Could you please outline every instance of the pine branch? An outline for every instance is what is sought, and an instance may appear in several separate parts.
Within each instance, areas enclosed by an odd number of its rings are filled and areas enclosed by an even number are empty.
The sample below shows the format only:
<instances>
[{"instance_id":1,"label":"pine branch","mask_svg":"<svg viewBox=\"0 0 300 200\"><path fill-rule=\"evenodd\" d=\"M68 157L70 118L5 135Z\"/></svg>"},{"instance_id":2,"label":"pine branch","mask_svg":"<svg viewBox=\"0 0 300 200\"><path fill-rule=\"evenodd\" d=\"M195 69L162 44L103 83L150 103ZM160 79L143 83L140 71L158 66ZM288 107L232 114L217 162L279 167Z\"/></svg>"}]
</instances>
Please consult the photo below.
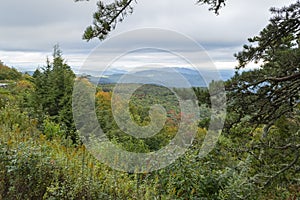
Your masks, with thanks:
<instances>
[{"instance_id":1,"label":"pine branch","mask_svg":"<svg viewBox=\"0 0 300 200\"><path fill-rule=\"evenodd\" d=\"M288 165L282 169L280 171L276 172L276 174L270 177L264 185L264 187L268 186L272 181L274 179L280 175L281 174L288 170L292 167L298 162L299 158L299 152L298 150L300 147L299 145L298 148L296 150L296 158Z\"/></svg>"}]
</instances>

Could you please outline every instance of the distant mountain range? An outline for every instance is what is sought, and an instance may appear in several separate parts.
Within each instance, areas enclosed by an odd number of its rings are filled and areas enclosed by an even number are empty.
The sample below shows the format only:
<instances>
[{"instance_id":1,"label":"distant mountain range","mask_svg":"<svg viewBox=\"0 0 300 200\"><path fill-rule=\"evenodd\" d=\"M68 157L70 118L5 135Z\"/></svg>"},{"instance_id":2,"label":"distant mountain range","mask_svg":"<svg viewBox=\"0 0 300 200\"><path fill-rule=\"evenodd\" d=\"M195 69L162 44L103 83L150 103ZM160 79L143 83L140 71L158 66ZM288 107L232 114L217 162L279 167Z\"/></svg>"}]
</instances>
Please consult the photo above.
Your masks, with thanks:
<instances>
[{"instance_id":1,"label":"distant mountain range","mask_svg":"<svg viewBox=\"0 0 300 200\"><path fill-rule=\"evenodd\" d=\"M92 75L87 76L92 83L97 84L103 84L126 83L159 84L164 85L170 87L191 87L189 86L198 87L207 87L208 83L214 80L214 81L221 80L225 81L231 78L234 74L234 70L229 70L227 69L215 71L211 70L202 70L198 71L193 69L180 67L176 67L172 68L156 68L140 70L130 71L111 69L113 70L108 70L103 73L100 72L98 76ZM85 73L81 75L86 75Z\"/></svg>"},{"instance_id":2,"label":"distant mountain range","mask_svg":"<svg viewBox=\"0 0 300 200\"><path fill-rule=\"evenodd\" d=\"M115 68L109 69L103 72L87 70L82 73L76 75L79 76L86 76L92 83L97 84L104 84L127 83L141 83L143 84L152 83L164 85L170 87L206 87L213 80L221 80L225 81L231 78L234 74L234 70L230 69L221 69L217 71L209 70L207 69L198 71L194 69L181 67L167 67L163 68L157 68L141 69L132 71L128 71L123 69L119 69ZM33 71L25 71L32 76Z\"/></svg>"}]
</instances>

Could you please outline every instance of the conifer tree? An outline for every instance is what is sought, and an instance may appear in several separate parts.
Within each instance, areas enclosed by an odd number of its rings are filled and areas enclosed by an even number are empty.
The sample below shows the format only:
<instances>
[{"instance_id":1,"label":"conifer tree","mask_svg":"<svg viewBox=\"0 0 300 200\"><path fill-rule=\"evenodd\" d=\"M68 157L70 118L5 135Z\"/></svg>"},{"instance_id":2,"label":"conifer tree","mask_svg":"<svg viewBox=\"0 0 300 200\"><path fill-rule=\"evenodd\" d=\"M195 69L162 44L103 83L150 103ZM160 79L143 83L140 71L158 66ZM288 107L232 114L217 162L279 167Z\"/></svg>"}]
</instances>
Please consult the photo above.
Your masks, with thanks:
<instances>
[{"instance_id":1,"label":"conifer tree","mask_svg":"<svg viewBox=\"0 0 300 200\"><path fill-rule=\"evenodd\" d=\"M33 75L36 88L34 96L35 101L34 106L42 119L49 115L50 119L64 127L68 136L69 136L74 140L76 139L74 121L73 123L72 106L72 97L73 87L75 76L69 65L67 65L62 57L62 53L58 45L55 45L53 53L53 61L51 62L47 58L47 63L45 67L41 69L37 69Z\"/></svg>"}]
</instances>

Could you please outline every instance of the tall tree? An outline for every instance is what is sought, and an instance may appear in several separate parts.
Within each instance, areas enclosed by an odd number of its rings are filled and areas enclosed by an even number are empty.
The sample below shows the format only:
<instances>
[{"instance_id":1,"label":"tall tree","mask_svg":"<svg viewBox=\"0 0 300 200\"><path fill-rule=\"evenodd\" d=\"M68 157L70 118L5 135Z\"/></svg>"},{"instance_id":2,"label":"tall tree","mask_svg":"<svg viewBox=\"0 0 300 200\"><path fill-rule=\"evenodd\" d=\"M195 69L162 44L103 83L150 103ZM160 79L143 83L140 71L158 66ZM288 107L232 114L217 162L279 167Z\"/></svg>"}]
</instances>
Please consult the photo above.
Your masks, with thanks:
<instances>
[{"instance_id":1,"label":"tall tree","mask_svg":"<svg viewBox=\"0 0 300 200\"><path fill-rule=\"evenodd\" d=\"M270 20L270 23L261 31L259 35L249 39L250 44L245 45L243 50L235 55L239 62L235 76L226 83L228 94L228 113L226 127L230 138L235 141L235 147L230 147L240 157L248 157L244 162L248 162L247 183L256 184L261 188L271 187L269 189L282 187L286 188L298 183L300 163L299 155L300 143L299 133L300 129L300 18L300 1L282 9L271 9L273 16ZM259 68L251 70L244 71L243 68L253 61L261 64ZM242 153L246 151L246 155Z\"/></svg>"},{"instance_id":2,"label":"tall tree","mask_svg":"<svg viewBox=\"0 0 300 200\"><path fill-rule=\"evenodd\" d=\"M62 53L57 44L54 48L53 56L53 60L51 63L47 58L47 63L46 67L42 68L41 70L37 69L33 75L36 88L35 95L34 93L36 111L42 115L48 115L54 122L58 123L66 128L68 135L72 137L75 141L75 128L73 120L72 109L72 97L73 87L75 76L69 65L67 65L62 57Z\"/></svg>"}]
</instances>

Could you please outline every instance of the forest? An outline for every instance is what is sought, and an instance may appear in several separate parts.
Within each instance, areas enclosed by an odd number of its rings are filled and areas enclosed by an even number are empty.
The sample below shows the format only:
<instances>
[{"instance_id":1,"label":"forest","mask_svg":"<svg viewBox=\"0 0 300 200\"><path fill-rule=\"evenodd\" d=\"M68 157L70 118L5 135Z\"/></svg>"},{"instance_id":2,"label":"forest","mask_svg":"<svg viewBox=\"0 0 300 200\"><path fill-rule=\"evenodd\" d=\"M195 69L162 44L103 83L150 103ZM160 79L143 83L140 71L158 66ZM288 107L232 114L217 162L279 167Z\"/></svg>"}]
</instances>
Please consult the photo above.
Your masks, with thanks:
<instances>
[{"instance_id":1,"label":"forest","mask_svg":"<svg viewBox=\"0 0 300 200\"><path fill-rule=\"evenodd\" d=\"M36 69L33 75L22 73L0 61L0 199L221 199L281 199L292 200L300 198L300 84L300 1L279 9L271 9L272 16L267 26L256 36L250 39L235 56L239 64L232 78L224 82L218 81L211 82L207 88L169 88L152 84L145 84L138 88L130 98L129 105L130 118L139 126L146 126L151 123L150 107L156 103L166 110L166 120L161 130L154 136L147 138L137 138L127 134L119 128L114 116L111 104L115 84L91 84L86 76L78 76L72 70L58 45L54 46L52 58L46 59L44 66ZM118 147L129 152L142 153L155 152L169 144L180 128L180 121L185 113L181 111L178 96L184 99L190 98L187 94L190 89L194 92L199 109L200 119L197 123L196 135L186 152L169 165L160 169L146 172L118 171L99 161L85 146L74 119L73 98L84 98L85 95L74 94L74 85L79 81L94 92L95 110L99 125L109 140ZM219 91L214 89L220 84L224 84L226 92L226 117L224 126L215 146L205 157L200 157L199 153L212 121L210 117L212 100L217 97ZM113 17L115 21L121 12L114 16L108 16L108 9L126 10L132 1L125 0L107 7L101 4L103 12L96 16L95 25L88 27L84 35L87 40L97 37L103 41L116 24L107 24ZM218 13L225 1L198 1L210 4L212 10ZM263 61L259 68L244 70L247 63ZM123 112L122 107L117 107L115 112Z\"/></svg>"}]
</instances>

